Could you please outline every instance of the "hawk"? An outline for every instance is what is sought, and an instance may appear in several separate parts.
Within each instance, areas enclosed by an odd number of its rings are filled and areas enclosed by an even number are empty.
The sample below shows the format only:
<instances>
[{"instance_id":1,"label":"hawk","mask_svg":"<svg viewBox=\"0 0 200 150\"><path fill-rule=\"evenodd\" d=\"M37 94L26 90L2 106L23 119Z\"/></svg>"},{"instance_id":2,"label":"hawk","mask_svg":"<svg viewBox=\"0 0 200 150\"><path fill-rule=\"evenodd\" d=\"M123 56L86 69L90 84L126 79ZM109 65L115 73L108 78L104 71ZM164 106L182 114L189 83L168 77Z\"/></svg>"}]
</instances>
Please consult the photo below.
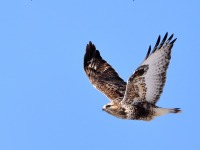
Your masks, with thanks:
<instances>
[{"instance_id":1,"label":"hawk","mask_svg":"<svg viewBox=\"0 0 200 150\"><path fill-rule=\"evenodd\" d=\"M173 33L167 40L168 34L167 32L161 42L161 36L159 36L153 50L151 50L151 45L150 45L145 58L141 64L130 77L126 83L110 65L101 57L100 53L95 46L91 41L87 44L86 48L86 52L84 56L84 70L89 79L93 86L104 94L110 101L109 103L103 106L102 110L114 116L122 119L150 121L155 117L170 113L177 113L181 112L180 108L163 108L155 105L159 99L164 87L166 81L166 77L167 69L169 65L171 57L171 52L173 45L177 38L173 39Z\"/></svg>"}]
</instances>

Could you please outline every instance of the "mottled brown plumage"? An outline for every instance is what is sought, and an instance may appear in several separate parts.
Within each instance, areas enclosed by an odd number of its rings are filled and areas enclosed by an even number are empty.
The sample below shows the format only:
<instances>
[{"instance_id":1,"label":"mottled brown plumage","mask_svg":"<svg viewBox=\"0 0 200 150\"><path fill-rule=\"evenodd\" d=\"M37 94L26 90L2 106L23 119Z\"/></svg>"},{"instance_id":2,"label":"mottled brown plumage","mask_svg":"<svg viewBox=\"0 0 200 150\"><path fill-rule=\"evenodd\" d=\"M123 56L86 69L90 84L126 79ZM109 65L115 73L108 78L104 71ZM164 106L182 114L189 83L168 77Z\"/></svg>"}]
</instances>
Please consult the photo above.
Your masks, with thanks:
<instances>
[{"instance_id":1,"label":"mottled brown plumage","mask_svg":"<svg viewBox=\"0 0 200 150\"><path fill-rule=\"evenodd\" d=\"M84 69L90 81L93 85L96 88L105 94L109 99L113 101L114 100L121 101L123 98L126 87L126 82L123 81L115 71L106 61L102 59L99 52L92 43L90 41L86 48L86 53L84 57Z\"/></svg>"},{"instance_id":2,"label":"mottled brown plumage","mask_svg":"<svg viewBox=\"0 0 200 150\"><path fill-rule=\"evenodd\" d=\"M151 45L149 48L145 58L142 63L131 76L128 80L127 84L121 79L116 71L101 57L99 52L91 41L86 47L86 52L84 58L84 69L89 79L93 86L102 92L110 99L110 103L106 104L103 108L103 110L110 114L119 118L125 119L140 120L144 120L148 121L153 119L154 117L169 113L177 113L181 111L179 108L174 108L170 109L166 108L162 108L155 105L159 99L163 89L166 79L166 74L167 70L171 57L171 50L176 39L172 40L173 34L167 39L168 33L166 33L160 44L160 35L151 53Z\"/></svg>"}]
</instances>

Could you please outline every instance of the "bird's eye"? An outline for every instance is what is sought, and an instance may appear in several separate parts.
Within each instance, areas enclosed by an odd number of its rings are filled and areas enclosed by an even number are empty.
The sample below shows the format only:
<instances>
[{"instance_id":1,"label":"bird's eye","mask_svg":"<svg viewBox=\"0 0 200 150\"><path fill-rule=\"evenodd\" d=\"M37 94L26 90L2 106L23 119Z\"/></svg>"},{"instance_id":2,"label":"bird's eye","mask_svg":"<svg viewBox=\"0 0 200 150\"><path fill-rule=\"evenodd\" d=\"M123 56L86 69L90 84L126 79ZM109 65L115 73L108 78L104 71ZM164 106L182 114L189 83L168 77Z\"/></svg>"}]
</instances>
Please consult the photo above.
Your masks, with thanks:
<instances>
[{"instance_id":1,"label":"bird's eye","mask_svg":"<svg viewBox=\"0 0 200 150\"><path fill-rule=\"evenodd\" d=\"M106 105L106 108L110 108L112 106L110 105Z\"/></svg>"}]
</instances>

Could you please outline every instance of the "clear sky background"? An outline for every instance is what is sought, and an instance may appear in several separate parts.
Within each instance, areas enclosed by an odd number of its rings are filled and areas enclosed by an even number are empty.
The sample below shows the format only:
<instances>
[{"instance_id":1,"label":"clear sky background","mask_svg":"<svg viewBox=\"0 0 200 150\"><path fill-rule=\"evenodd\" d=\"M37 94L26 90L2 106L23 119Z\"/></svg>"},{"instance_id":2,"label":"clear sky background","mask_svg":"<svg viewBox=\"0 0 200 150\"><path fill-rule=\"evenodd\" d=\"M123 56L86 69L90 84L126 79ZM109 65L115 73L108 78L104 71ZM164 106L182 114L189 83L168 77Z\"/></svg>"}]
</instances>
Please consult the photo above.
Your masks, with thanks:
<instances>
[{"instance_id":1,"label":"clear sky background","mask_svg":"<svg viewBox=\"0 0 200 150\"><path fill-rule=\"evenodd\" d=\"M145 149L152 150L159 149L170 150L197 150L200 146L200 94L199 61L200 51L199 47L200 39L200 0L184 0L180 1L168 0L111 0L104 1L84 0L75 0L71 1L63 0L5 0L0 2L0 150L84 150L121 149L125 150L132 149L141 150ZM171 114L157 118L150 122L121 120L101 111L102 106L109 101L106 97L92 87L83 70L83 59L86 44L91 40L101 52L102 57L112 65L125 81L143 60L149 45L154 45L159 34L163 37L166 32L173 33L178 38L173 48L171 61L168 72L168 76L165 88L158 105L164 107L179 107L183 110L182 114L175 115Z\"/></svg>"}]
</instances>

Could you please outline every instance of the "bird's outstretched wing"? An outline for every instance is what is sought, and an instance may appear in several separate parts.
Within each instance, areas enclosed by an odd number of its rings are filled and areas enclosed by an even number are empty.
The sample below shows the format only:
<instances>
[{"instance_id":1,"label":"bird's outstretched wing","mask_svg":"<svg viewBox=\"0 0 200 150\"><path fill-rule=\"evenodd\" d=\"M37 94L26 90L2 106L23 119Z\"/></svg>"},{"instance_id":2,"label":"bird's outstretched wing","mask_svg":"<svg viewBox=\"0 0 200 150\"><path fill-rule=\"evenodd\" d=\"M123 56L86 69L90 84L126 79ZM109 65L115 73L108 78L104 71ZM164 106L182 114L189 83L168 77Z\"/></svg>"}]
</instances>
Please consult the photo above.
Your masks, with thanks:
<instances>
[{"instance_id":1,"label":"bird's outstretched wing","mask_svg":"<svg viewBox=\"0 0 200 150\"><path fill-rule=\"evenodd\" d=\"M85 72L93 86L105 94L111 101L115 100L120 101L123 99L126 87L126 82L123 81L119 76L117 72L101 57L99 51L97 50L96 49L95 45L90 42L88 43L86 47L86 52L84 58L84 68Z\"/></svg>"},{"instance_id":2,"label":"bird's outstretched wing","mask_svg":"<svg viewBox=\"0 0 200 150\"><path fill-rule=\"evenodd\" d=\"M143 62L136 70L133 74L129 79L126 88L126 90L124 98L122 102L124 102L130 104L134 102L148 101L149 102L155 104L158 100L159 99L164 87L166 79L166 74L167 70L171 57L171 50L176 39L172 40L173 36L173 33L167 40L168 33L166 33L161 43L160 42L160 36L159 36L154 48L151 53L151 47L150 45L144 61Z\"/></svg>"}]
</instances>

